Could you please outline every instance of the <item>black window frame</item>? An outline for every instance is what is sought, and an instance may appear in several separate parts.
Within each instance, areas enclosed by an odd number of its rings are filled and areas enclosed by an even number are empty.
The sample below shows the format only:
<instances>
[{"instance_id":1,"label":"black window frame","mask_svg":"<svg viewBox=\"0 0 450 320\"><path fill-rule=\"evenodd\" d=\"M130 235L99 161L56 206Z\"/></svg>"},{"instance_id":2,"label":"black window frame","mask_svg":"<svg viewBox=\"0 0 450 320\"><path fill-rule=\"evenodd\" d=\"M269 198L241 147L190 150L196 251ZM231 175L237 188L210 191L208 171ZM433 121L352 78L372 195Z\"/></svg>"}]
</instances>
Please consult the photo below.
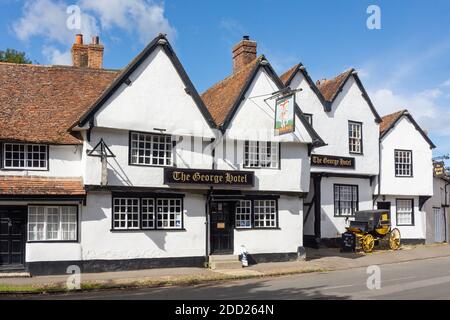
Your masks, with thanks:
<instances>
[{"instance_id":1,"label":"black window frame","mask_svg":"<svg viewBox=\"0 0 450 320\"><path fill-rule=\"evenodd\" d=\"M0 145L0 169L6 171L37 171L42 172L49 171L50 169L50 159L49 152L50 146L49 144L33 143L11 142L5 141L7 142L2 142ZM16 168L6 167L5 164L5 155L6 151L5 146L7 144L29 146L42 146L46 148L46 166L45 168L41 168L35 167L36 168L25 167L21 168L21 167ZM25 154L28 151L24 151ZM25 159L24 162L26 161Z\"/></svg>"},{"instance_id":2,"label":"black window frame","mask_svg":"<svg viewBox=\"0 0 450 320\"><path fill-rule=\"evenodd\" d=\"M154 231L185 231L184 222L184 200L185 196L184 194L170 193L122 193L113 193L111 197L111 231L116 232L131 232ZM114 228L114 198L135 198L139 199L139 228ZM181 202L181 225L178 229L177 227L171 228L158 228L157 209L157 199L179 199ZM154 203L154 224L153 228L143 228L142 211L142 199L153 199Z\"/></svg>"},{"instance_id":3,"label":"black window frame","mask_svg":"<svg viewBox=\"0 0 450 320\"><path fill-rule=\"evenodd\" d=\"M395 199L396 201L396 226L415 226L415 217L414 202L414 198L397 198ZM411 203L411 224L399 224L398 221L398 202L399 200L404 201L410 201Z\"/></svg>"},{"instance_id":4,"label":"black window frame","mask_svg":"<svg viewBox=\"0 0 450 320\"><path fill-rule=\"evenodd\" d=\"M358 155L363 155L363 136L364 138L363 131L363 122L348 120L347 132L348 138L348 146L349 154ZM350 136L350 126L351 124L360 126L360 152L355 152L351 151L350 146L351 145L350 142L351 137Z\"/></svg>"},{"instance_id":5,"label":"black window frame","mask_svg":"<svg viewBox=\"0 0 450 320\"><path fill-rule=\"evenodd\" d=\"M167 134L151 132L136 131L132 130L133 131L129 131L128 152L128 165L131 166L151 167L164 168L171 168L176 167L175 151L174 153L174 151L176 146L176 142L172 134ZM169 165L147 164L133 163L132 160L132 135L134 134L140 134L157 136L161 136L170 137L171 141L171 164Z\"/></svg>"},{"instance_id":6,"label":"black window frame","mask_svg":"<svg viewBox=\"0 0 450 320\"><path fill-rule=\"evenodd\" d=\"M394 149L394 171L395 177L402 178L412 178L414 177L413 170L413 152L412 150L402 149ZM399 152L409 152L410 154L411 163L410 164L411 168L410 169L410 175L406 176L407 175L399 175L397 174L396 165L396 154L397 150Z\"/></svg>"},{"instance_id":7,"label":"black window frame","mask_svg":"<svg viewBox=\"0 0 450 320\"><path fill-rule=\"evenodd\" d=\"M278 205L279 196L247 196L239 200L242 201L251 201L251 210L250 214L251 226L249 227L237 227L236 223L234 223L234 229L241 231L250 230L276 230L280 229L279 224L279 203ZM258 226L258 227L255 226L254 211L255 206L254 202L258 200L263 201L267 200L268 201L275 201L275 226L267 227L262 227ZM234 211L233 213L235 221L236 217L236 206L234 206Z\"/></svg>"},{"instance_id":8,"label":"black window frame","mask_svg":"<svg viewBox=\"0 0 450 320\"><path fill-rule=\"evenodd\" d=\"M244 140L243 161L243 167L247 169L261 169L280 170L281 168L281 142L271 141L262 141L248 140ZM276 143L278 146L278 156L277 167L265 167L260 165L259 154L260 142L272 143ZM246 155L248 155L249 142L256 142L257 144L257 159L258 165L256 166L250 166L247 164L249 161L246 157Z\"/></svg>"},{"instance_id":9,"label":"black window frame","mask_svg":"<svg viewBox=\"0 0 450 320\"><path fill-rule=\"evenodd\" d=\"M334 217L345 218L350 217L354 217L356 212L359 210L359 187L358 185L346 184L333 184L333 209ZM356 188L356 209L355 207L354 209L352 205L352 212L353 211L351 215L342 215L341 213L341 209L340 205L341 199L339 199L338 210L339 214L336 214L336 187L349 187ZM354 202L353 195L353 189L352 192L352 203Z\"/></svg>"}]
</instances>

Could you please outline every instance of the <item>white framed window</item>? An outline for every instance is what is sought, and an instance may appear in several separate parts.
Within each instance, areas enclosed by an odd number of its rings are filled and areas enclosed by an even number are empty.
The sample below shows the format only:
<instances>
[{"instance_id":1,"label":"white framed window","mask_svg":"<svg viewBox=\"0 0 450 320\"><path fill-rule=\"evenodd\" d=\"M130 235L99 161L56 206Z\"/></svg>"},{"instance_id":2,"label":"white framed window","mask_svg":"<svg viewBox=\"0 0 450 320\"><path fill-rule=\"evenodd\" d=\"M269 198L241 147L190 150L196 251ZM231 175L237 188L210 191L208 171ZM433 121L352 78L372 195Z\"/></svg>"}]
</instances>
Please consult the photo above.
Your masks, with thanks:
<instances>
[{"instance_id":1,"label":"white framed window","mask_svg":"<svg viewBox=\"0 0 450 320\"><path fill-rule=\"evenodd\" d=\"M77 217L77 206L48 206L37 205L28 207L28 241L77 241L77 228L78 224Z\"/></svg>"},{"instance_id":2,"label":"white framed window","mask_svg":"<svg viewBox=\"0 0 450 320\"><path fill-rule=\"evenodd\" d=\"M156 166L172 166L172 139L170 135L153 134L132 132L130 134L130 164Z\"/></svg>"},{"instance_id":3,"label":"white framed window","mask_svg":"<svg viewBox=\"0 0 450 320\"><path fill-rule=\"evenodd\" d=\"M114 198L113 205L113 225L114 229L139 229L140 224L139 223L139 198Z\"/></svg>"},{"instance_id":4,"label":"white framed window","mask_svg":"<svg viewBox=\"0 0 450 320\"><path fill-rule=\"evenodd\" d=\"M245 141L244 154L244 167L251 168L271 168L275 169L279 168L279 142L253 141Z\"/></svg>"},{"instance_id":5,"label":"white framed window","mask_svg":"<svg viewBox=\"0 0 450 320\"><path fill-rule=\"evenodd\" d=\"M48 145L31 144L5 143L3 146L3 168L8 169L31 170L48 170Z\"/></svg>"},{"instance_id":6,"label":"white framed window","mask_svg":"<svg viewBox=\"0 0 450 320\"><path fill-rule=\"evenodd\" d=\"M357 122L349 121L348 125L349 137L349 152L351 153L358 154L362 154L362 123Z\"/></svg>"},{"instance_id":7,"label":"white framed window","mask_svg":"<svg viewBox=\"0 0 450 320\"><path fill-rule=\"evenodd\" d=\"M142 228L145 229L154 229L155 227L155 202L154 198L143 198L142 201Z\"/></svg>"},{"instance_id":8,"label":"white framed window","mask_svg":"<svg viewBox=\"0 0 450 320\"><path fill-rule=\"evenodd\" d=\"M395 150L395 176L398 177L412 177L413 172L412 169L412 151L410 150Z\"/></svg>"},{"instance_id":9,"label":"white framed window","mask_svg":"<svg viewBox=\"0 0 450 320\"><path fill-rule=\"evenodd\" d=\"M178 198L157 198L157 229L182 229L182 200Z\"/></svg>"},{"instance_id":10,"label":"white framed window","mask_svg":"<svg viewBox=\"0 0 450 320\"><path fill-rule=\"evenodd\" d=\"M410 226L414 225L414 210L413 212L414 203L413 199L397 199L396 202L396 208L397 226Z\"/></svg>"},{"instance_id":11,"label":"white framed window","mask_svg":"<svg viewBox=\"0 0 450 320\"><path fill-rule=\"evenodd\" d=\"M346 185L334 184L334 215L338 217L342 216L346 217L347 216L353 216L358 209L358 185Z\"/></svg>"},{"instance_id":12,"label":"white framed window","mask_svg":"<svg viewBox=\"0 0 450 320\"><path fill-rule=\"evenodd\" d=\"M235 224L236 228L251 228L252 201L250 200L242 200L237 203L237 204L235 208Z\"/></svg>"},{"instance_id":13,"label":"white framed window","mask_svg":"<svg viewBox=\"0 0 450 320\"><path fill-rule=\"evenodd\" d=\"M304 113L303 115L304 117L311 126L313 126L313 116L312 114Z\"/></svg>"},{"instance_id":14,"label":"white framed window","mask_svg":"<svg viewBox=\"0 0 450 320\"><path fill-rule=\"evenodd\" d=\"M254 228L272 228L277 227L277 208L275 200L254 200Z\"/></svg>"}]
</instances>

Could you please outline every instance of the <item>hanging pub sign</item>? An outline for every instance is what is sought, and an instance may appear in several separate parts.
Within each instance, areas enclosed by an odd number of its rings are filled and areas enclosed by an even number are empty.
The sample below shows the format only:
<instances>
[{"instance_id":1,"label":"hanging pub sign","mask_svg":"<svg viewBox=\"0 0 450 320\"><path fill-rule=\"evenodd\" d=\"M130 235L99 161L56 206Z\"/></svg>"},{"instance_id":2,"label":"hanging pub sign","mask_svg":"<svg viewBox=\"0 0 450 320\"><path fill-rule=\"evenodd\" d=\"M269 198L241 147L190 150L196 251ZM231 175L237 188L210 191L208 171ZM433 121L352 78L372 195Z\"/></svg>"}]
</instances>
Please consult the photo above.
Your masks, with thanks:
<instances>
[{"instance_id":1,"label":"hanging pub sign","mask_svg":"<svg viewBox=\"0 0 450 320\"><path fill-rule=\"evenodd\" d=\"M254 171L238 171L216 170L192 169L168 168L164 168L164 184L192 184L215 185L231 185L254 186Z\"/></svg>"},{"instance_id":2,"label":"hanging pub sign","mask_svg":"<svg viewBox=\"0 0 450 320\"><path fill-rule=\"evenodd\" d=\"M311 166L325 167L346 168L354 169L355 167L355 158L347 157L334 156L328 155L322 155L315 154L311 155Z\"/></svg>"},{"instance_id":3,"label":"hanging pub sign","mask_svg":"<svg viewBox=\"0 0 450 320\"><path fill-rule=\"evenodd\" d=\"M276 100L275 113L275 134L280 135L290 133L295 131L295 114L294 110L295 102L295 94L292 94L285 96Z\"/></svg>"},{"instance_id":4,"label":"hanging pub sign","mask_svg":"<svg viewBox=\"0 0 450 320\"><path fill-rule=\"evenodd\" d=\"M443 176L445 175L445 171L444 162L435 162L434 165L434 175L438 177Z\"/></svg>"}]
</instances>

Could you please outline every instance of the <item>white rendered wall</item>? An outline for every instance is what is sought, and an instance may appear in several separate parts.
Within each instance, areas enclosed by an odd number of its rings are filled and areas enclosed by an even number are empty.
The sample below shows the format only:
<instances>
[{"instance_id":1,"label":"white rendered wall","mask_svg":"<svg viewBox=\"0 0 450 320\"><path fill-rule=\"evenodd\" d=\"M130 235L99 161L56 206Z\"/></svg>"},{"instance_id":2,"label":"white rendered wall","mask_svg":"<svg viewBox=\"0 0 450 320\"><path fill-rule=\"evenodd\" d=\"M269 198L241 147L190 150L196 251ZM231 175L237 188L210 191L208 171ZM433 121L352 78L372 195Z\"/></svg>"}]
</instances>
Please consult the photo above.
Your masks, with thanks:
<instances>
[{"instance_id":1,"label":"white rendered wall","mask_svg":"<svg viewBox=\"0 0 450 320\"><path fill-rule=\"evenodd\" d=\"M393 195L399 194L404 195L420 195L424 196L433 194L433 177L432 154L430 146L406 116L404 117L396 124L395 128L391 129L382 140L381 145L381 175L380 173L381 185L380 194ZM395 166L394 149L412 150L413 164L413 177L395 177Z\"/></svg>"},{"instance_id":2,"label":"white rendered wall","mask_svg":"<svg viewBox=\"0 0 450 320\"><path fill-rule=\"evenodd\" d=\"M432 208L439 208L445 210L447 225L446 227L447 231L447 242L448 240L449 230L450 224L447 205L450 204L449 194L450 192L450 185L447 186L447 200L445 194L446 184L447 182L441 178L433 177L433 195L425 204L423 208L426 214L426 239L427 243L435 243L435 214Z\"/></svg>"},{"instance_id":3,"label":"white rendered wall","mask_svg":"<svg viewBox=\"0 0 450 320\"><path fill-rule=\"evenodd\" d=\"M91 141L85 143L85 149L91 150L98 142L102 138L116 157L108 159L108 185L154 187L169 187L164 182L164 168L155 166L143 166L129 165L129 131L96 128L92 130ZM208 141L203 141L203 139L197 137L193 138L184 136L182 140L178 143L173 151L173 158L178 168L212 169L212 159L210 150L205 152L204 148L208 145ZM85 162L84 177L85 184L90 185L99 185L101 181L101 163L100 158L87 156L83 151L83 157Z\"/></svg>"},{"instance_id":4,"label":"white rendered wall","mask_svg":"<svg viewBox=\"0 0 450 320\"><path fill-rule=\"evenodd\" d=\"M184 230L174 231L155 230L147 231L143 230L133 231L128 230L122 231L111 231L112 224L111 209L112 198L110 193L88 193L87 205L83 213L81 234L82 256L83 260L104 259L108 260L121 259L153 258L168 257L183 257L204 256L206 248L205 199L204 195L185 194L184 203Z\"/></svg>"},{"instance_id":5,"label":"white rendered wall","mask_svg":"<svg viewBox=\"0 0 450 320\"><path fill-rule=\"evenodd\" d=\"M299 247L303 246L303 232L302 228L303 222L303 200L297 197L281 196L278 201L279 213L279 229L270 230L256 229L234 229L234 254L240 254L241 245L245 247L250 254L263 253L278 253L297 252Z\"/></svg>"},{"instance_id":6,"label":"white rendered wall","mask_svg":"<svg viewBox=\"0 0 450 320\"><path fill-rule=\"evenodd\" d=\"M378 199L377 198L377 202L391 202L391 222L392 228L398 228L400 231L402 239L425 239L426 235L426 215L425 211L419 211L419 197L406 195L397 195L393 196L391 195L389 196L384 196L386 200ZM396 199L414 199L414 226L397 226L396 205Z\"/></svg>"},{"instance_id":7,"label":"white rendered wall","mask_svg":"<svg viewBox=\"0 0 450 320\"><path fill-rule=\"evenodd\" d=\"M120 88L113 94L95 116L95 126L118 129L142 131L154 131L154 128L165 129L165 133L183 135L202 136L212 138L214 135L193 99L190 95L185 92L185 86L169 58L160 46L130 75L131 85L122 84Z\"/></svg>"},{"instance_id":8,"label":"white rendered wall","mask_svg":"<svg viewBox=\"0 0 450 320\"><path fill-rule=\"evenodd\" d=\"M312 167L311 172L333 172L372 175L377 175L379 171L379 125L375 122L375 118L366 100L362 97L362 93L353 77L348 80L334 102L330 112L325 112L322 104L301 73L297 73L290 85L292 89L296 89L301 88L302 90L296 93L297 102L304 113L308 113L313 115L313 127L327 145L313 150L313 153L319 154L352 157L355 157L355 169L349 169L318 167ZM362 122L363 140L363 155L349 154L348 132L348 121Z\"/></svg>"},{"instance_id":9,"label":"white rendered wall","mask_svg":"<svg viewBox=\"0 0 450 320\"><path fill-rule=\"evenodd\" d=\"M368 179L332 177L323 177L321 181L321 238L336 238L340 237L342 233L346 231L345 229L354 218L338 217L334 217L334 184L341 184L356 185L358 186L359 206L358 210L369 210L373 209L372 194L372 188L370 185L370 180ZM309 228L305 230L305 235L314 235L313 224L308 224L304 226ZM311 212L310 217L314 220L314 212Z\"/></svg>"},{"instance_id":10,"label":"white rendered wall","mask_svg":"<svg viewBox=\"0 0 450 320\"><path fill-rule=\"evenodd\" d=\"M0 175L29 176L59 177L81 177L82 175L81 157L82 149L82 145L49 145L49 170L0 170Z\"/></svg>"}]
</instances>

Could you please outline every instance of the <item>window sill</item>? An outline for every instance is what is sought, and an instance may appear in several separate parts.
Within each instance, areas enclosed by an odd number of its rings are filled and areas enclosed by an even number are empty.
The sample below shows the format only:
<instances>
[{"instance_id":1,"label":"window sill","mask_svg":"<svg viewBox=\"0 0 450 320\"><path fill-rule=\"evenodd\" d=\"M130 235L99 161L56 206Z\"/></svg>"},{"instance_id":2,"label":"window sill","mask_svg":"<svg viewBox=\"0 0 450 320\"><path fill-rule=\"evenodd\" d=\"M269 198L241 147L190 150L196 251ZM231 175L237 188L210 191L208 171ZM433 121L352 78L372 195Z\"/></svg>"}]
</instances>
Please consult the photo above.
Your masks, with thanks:
<instances>
[{"instance_id":1,"label":"window sill","mask_svg":"<svg viewBox=\"0 0 450 320\"><path fill-rule=\"evenodd\" d=\"M161 165L145 164L134 164L129 162L129 166L145 167L156 168L178 168L174 165Z\"/></svg>"},{"instance_id":2,"label":"window sill","mask_svg":"<svg viewBox=\"0 0 450 320\"><path fill-rule=\"evenodd\" d=\"M152 232L156 232L161 231L159 232L170 231L188 231L184 228L168 228L164 229L110 229L110 232L148 232L148 231Z\"/></svg>"},{"instance_id":3,"label":"window sill","mask_svg":"<svg viewBox=\"0 0 450 320\"><path fill-rule=\"evenodd\" d=\"M249 231L254 230L252 231L257 230L281 230L281 228L279 227L266 227L268 228L260 227L253 227L251 228L233 228L237 231Z\"/></svg>"},{"instance_id":4,"label":"window sill","mask_svg":"<svg viewBox=\"0 0 450 320\"><path fill-rule=\"evenodd\" d=\"M4 171L26 171L41 172L45 172L50 170L47 168L40 168L42 169L36 168L8 168L2 167L1 170Z\"/></svg>"},{"instance_id":5,"label":"window sill","mask_svg":"<svg viewBox=\"0 0 450 320\"><path fill-rule=\"evenodd\" d=\"M45 240L29 241L29 240L25 243L29 244L38 243L78 243L78 240Z\"/></svg>"}]
</instances>

